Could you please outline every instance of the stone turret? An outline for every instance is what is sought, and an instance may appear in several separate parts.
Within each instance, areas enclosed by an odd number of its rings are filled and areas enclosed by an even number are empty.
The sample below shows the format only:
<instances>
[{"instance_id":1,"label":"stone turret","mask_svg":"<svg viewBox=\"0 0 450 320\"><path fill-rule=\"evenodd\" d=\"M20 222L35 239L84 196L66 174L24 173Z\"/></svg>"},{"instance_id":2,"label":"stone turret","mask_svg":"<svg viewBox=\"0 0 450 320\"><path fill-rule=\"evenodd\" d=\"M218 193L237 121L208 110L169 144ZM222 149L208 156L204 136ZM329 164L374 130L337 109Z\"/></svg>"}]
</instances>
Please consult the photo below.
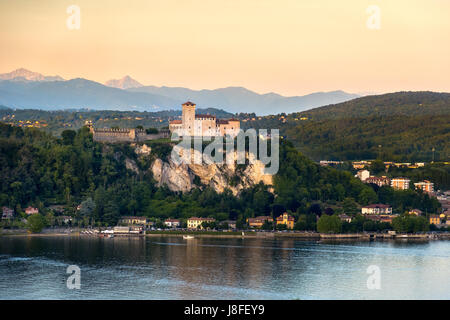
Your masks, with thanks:
<instances>
[{"instance_id":1,"label":"stone turret","mask_svg":"<svg viewBox=\"0 0 450 320\"><path fill-rule=\"evenodd\" d=\"M195 120L195 112L196 104L189 101L188 101L183 104L182 105L182 113L183 135L192 136L194 136Z\"/></svg>"}]
</instances>

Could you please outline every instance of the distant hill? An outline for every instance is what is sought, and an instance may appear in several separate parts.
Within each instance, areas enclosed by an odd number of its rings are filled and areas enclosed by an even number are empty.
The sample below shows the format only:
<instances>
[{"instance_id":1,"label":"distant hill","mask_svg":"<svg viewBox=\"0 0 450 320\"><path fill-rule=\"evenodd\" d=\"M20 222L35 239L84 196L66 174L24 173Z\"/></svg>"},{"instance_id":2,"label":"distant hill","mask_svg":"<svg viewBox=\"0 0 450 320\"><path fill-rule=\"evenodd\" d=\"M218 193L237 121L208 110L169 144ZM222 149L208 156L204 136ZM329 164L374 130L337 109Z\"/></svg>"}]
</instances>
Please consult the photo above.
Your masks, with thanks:
<instances>
[{"instance_id":1,"label":"distant hill","mask_svg":"<svg viewBox=\"0 0 450 320\"><path fill-rule=\"evenodd\" d=\"M379 116L398 115L412 116L415 115L431 115L450 114L450 93L441 93L425 91L420 91L416 92L399 92L380 95L360 97L347 102L320 107L293 115L294 117L305 116L318 120L323 119L334 119L354 117Z\"/></svg>"},{"instance_id":2,"label":"distant hill","mask_svg":"<svg viewBox=\"0 0 450 320\"><path fill-rule=\"evenodd\" d=\"M347 160L374 159L380 157L387 161L432 161L434 156L435 161L450 161L450 93L420 92L399 92L375 96L368 96L339 104L327 106L292 115L287 118L287 123L281 126L283 133L304 153L316 160ZM308 117L305 121L298 121L302 117Z\"/></svg>"},{"instance_id":3,"label":"distant hill","mask_svg":"<svg viewBox=\"0 0 450 320\"><path fill-rule=\"evenodd\" d=\"M296 112L311 108L350 100L359 97L359 95L351 94L341 91L323 92L319 92L301 96L286 97L275 93L259 94L242 87L229 87L210 90L195 90L179 87L168 87L145 86L127 90L137 92L144 92L185 100L187 99L193 101L200 107L212 107L226 110L233 113L244 112L251 113L255 113L259 115L264 115L280 113L289 113Z\"/></svg>"},{"instance_id":4,"label":"distant hill","mask_svg":"<svg viewBox=\"0 0 450 320\"><path fill-rule=\"evenodd\" d=\"M45 76L39 73L28 70L23 68L20 68L8 73L0 74L0 80L23 81L61 81L65 80L62 77L58 76Z\"/></svg>"},{"instance_id":5,"label":"distant hill","mask_svg":"<svg viewBox=\"0 0 450 320\"><path fill-rule=\"evenodd\" d=\"M127 75L127 76L124 77L120 79L115 79L105 82L105 85L111 87L122 89L128 89L133 88L142 87L143 85L134 79Z\"/></svg>"}]
</instances>

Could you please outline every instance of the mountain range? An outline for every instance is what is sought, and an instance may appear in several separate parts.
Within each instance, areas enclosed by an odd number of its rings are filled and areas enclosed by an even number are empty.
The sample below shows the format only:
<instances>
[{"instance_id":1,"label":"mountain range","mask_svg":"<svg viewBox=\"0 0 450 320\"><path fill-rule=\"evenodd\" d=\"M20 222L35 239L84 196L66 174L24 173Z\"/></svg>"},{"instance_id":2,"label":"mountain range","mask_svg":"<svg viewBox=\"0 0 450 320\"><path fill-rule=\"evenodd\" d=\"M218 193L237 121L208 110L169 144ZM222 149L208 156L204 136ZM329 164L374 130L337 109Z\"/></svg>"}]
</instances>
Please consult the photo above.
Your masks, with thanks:
<instances>
[{"instance_id":1,"label":"mountain range","mask_svg":"<svg viewBox=\"0 0 450 320\"><path fill-rule=\"evenodd\" d=\"M128 89L133 88L142 87L143 85L129 76L128 75L120 79L113 79L106 82L105 83L106 86L122 89Z\"/></svg>"},{"instance_id":2,"label":"mountain range","mask_svg":"<svg viewBox=\"0 0 450 320\"><path fill-rule=\"evenodd\" d=\"M0 104L15 108L30 108L48 110L55 110L71 108L87 108L99 110L135 110L144 111L179 110L182 103L188 100L194 101L199 108L218 108L232 113L245 112L261 115L297 112L321 106L343 102L359 97L359 95L347 93L343 91L319 92L301 96L286 97L275 93L259 94L242 87L229 87L210 90L196 90L180 87L169 87L143 86L135 80L128 76L121 79L108 81L104 84L81 78L66 80L58 76L47 76L21 68L7 74L0 74Z\"/></svg>"}]
</instances>

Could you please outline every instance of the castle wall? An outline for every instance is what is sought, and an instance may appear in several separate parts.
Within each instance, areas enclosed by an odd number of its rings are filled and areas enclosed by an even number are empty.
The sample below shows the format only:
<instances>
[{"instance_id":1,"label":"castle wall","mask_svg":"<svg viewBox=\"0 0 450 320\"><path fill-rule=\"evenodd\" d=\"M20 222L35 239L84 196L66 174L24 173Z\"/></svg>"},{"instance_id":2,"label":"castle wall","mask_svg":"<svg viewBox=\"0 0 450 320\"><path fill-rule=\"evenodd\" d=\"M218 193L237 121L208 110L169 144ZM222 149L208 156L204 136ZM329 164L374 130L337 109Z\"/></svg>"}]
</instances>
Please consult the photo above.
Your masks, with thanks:
<instances>
[{"instance_id":1,"label":"castle wall","mask_svg":"<svg viewBox=\"0 0 450 320\"><path fill-rule=\"evenodd\" d=\"M169 138L170 134L169 130L162 130L156 134L147 134L144 130L128 129L92 129L94 141L103 142L113 143L118 142L138 142L142 141L159 139L164 138Z\"/></svg>"}]
</instances>

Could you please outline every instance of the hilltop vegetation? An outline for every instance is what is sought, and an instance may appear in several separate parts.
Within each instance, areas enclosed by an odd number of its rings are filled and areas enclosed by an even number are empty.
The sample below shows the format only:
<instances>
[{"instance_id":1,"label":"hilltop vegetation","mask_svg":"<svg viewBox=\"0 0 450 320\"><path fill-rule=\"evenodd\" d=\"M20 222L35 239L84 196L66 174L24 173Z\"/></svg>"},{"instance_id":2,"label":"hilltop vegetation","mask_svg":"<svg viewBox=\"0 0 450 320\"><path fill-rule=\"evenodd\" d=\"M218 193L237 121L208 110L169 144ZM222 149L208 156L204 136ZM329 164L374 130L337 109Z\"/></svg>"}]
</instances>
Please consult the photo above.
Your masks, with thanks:
<instances>
[{"instance_id":1,"label":"hilltop vegetation","mask_svg":"<svg viewBox=\"0 0 450 320\"><path fill-rule=\"evenodd\" d=\"M428 162L433 160L433 147L435 161L449 161L450 157L450 94L446 93L422 92L401 92L375 96L369 96L338 104L313 109L305 112L288 115L269 116L256 121L245 123L244 127L269 128L279 128L284 135L303 153L314 160L354 160L379 158L386 161L424 161Z\"/></svg>"},{"instance_id":2,"label":"hilltop vegetation","mask_svg":"<svg viewBox=\"0 0 450 320\"><path fill-rule=\"evenodd\" d=\"M424 92L400 92L369 96L358 98L345 102L312 109L304 112L291 114L295 117L300 116L305 116L314 120L332 119L353 118L362 118L376 116L402 116L439 115L448 115L450 112L450 93Z\"/></svg>"},{"instance_id":3,"label":"hilltop vegetation","mask_svg":"<svg viewBox=\"0 0 450 320\"><path fill-rule=\"evenodd\" d=\"M20 214L27 205L37 206L44 213L49 213L46 207L53 204L64 205L67 214L74 215L82 224L113 225L124 215L143 215L155 219L172 218L187 218L191 216L211 216L218 220L235 219L242 225L246 218L261 215L277 216L286 210L305 223L309 221L307 215L325 212L344 212L355 215L360 205L379 202L392 204L395 212L402 213L407 209L418 208L428 213L437 211L439 202L413 190L397 191L387 187L376 190L355 178L348 172L319 166L301 154L288 142L282 142L280 153L280 171L275 177L273 194L267 185L259 184L242 191L238 197L227 190L219 195L212 187L197 188L187 193L172 192L163 187L157 187L149 169L151 158L136 155L129 145L104 145L93 141L88 129L84 128L77 131L65 131L60 139L34 128L25 129L0 124L0 178L2 182L0 192L0 206L11 206ZM138 171L126 169L126 158L136 161ZM75 210L80 203L89 210Z\"/></svg>"}]
</instances>

